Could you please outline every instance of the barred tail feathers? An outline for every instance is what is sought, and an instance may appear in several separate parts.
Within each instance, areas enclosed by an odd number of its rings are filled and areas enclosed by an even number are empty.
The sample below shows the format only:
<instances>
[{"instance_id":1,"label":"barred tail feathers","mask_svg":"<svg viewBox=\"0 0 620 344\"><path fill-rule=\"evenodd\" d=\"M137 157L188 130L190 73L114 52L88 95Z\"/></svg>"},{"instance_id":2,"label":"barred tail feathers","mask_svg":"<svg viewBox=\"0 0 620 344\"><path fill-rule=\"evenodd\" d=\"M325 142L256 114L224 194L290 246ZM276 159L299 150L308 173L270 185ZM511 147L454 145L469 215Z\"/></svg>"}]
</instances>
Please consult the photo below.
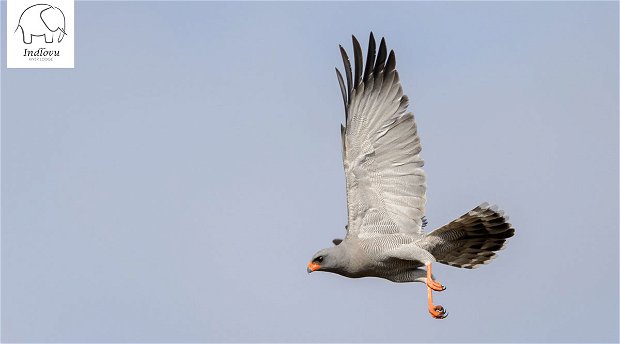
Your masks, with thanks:
<instances>
[{"instance_id":1,"label":"barred tail feathers","mask_svg":"<svg viewBox=\"0 0 620 344\"><path fill-rule=\"evenodd\" d=\"M506 240L514 235L514 229L508 221L508 217L496 206L492 206L485 202L448 224L426 235L424 248L432 254L438 262L461 268L475 268L482 264L487 264L496 256L496 252L502 249L506 245Z\"/></svg>"}]
</instances>

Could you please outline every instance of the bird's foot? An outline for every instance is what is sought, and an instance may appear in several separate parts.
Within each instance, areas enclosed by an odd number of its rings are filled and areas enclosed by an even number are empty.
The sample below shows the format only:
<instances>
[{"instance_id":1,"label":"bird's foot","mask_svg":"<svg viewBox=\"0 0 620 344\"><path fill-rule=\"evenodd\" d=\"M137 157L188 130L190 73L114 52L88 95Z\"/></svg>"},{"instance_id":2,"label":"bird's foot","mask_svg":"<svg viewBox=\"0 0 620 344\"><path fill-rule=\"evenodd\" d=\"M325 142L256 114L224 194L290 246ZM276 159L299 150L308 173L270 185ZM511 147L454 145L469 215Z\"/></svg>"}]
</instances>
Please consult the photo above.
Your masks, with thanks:
<instances>
[{"instance_id":1,"label":"bird's foot","mask_svg":"<svg viewBox=\"0 0 620 344\"><path fill-rule=\"evenodd\" d=\"M442 319L447 318L448 314L444 308L440 305L436 305L429 304L428 310L432 317L436 319Z\"/></svg>"},{"instance_id":2,"label":"bird's foot","mask_svg":"<svg viewBox=\"0 0 620 344\"><path fill-rule=\"evenodd\" d=\"M438 292L442 291L446 289L447 288L440 283L431 279L427 279L427 286L435 291L439 291Z\"/></svg>"}]
</instances>

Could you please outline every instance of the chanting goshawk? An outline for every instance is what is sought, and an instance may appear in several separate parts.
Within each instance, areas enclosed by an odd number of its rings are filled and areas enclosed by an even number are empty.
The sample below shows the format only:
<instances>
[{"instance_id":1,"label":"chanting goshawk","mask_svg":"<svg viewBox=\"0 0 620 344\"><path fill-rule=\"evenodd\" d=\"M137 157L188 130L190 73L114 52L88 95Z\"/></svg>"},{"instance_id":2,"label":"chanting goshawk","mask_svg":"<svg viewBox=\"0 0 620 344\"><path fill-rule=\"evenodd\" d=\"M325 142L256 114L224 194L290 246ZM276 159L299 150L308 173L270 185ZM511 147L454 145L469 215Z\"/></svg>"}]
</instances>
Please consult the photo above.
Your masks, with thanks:
<instances>
[{"instance_id":1,"label":"chanting goshawk","mask_svg":"<svg viewBox=\"0 0 620 344\"><path fill-rule=\"evenodd\" d=\"M365 67L360 45L356 38L352 37L354 62L353 70L345 49L339 46L344 63L345 78L336 67L336 72L345 106L345 124L341 126L342 147L347 190L348 222L345 239L334 239L334 246L318 251L308 265L307 272L326 271L353 278L368 277L379 277L395 282L421 282L426 284L428 292L428 309L433 318L441 319L448 315L443 307L432 303L432 291L441 291L446 289L433 278L431 267L433 261L461 268L475 268L490 261L514 233L506 215L496 207L483 203L450 223L427 234L422 230L425 225L426 178L420 153L421 146L413 114L406 112L409 100L403 93L395 66L394 51L387 52L385 40L381 40L377 53L375 40L371 32Z\"/></svg>"}]
</instances>

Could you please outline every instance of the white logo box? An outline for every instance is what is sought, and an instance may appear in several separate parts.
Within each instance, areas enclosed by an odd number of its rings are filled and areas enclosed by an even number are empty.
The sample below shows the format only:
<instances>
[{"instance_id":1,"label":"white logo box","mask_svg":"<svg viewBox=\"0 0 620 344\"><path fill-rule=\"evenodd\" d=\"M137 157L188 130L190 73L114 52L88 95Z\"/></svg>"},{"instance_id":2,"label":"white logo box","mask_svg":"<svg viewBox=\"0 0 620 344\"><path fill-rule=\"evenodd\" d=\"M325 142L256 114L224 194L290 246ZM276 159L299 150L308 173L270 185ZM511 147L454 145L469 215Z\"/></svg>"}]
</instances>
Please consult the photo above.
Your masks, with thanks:
<instances>
[{"instance_id":1,"label":"white logo box","mask_svg":"<svg viewBox=\"0 0 620 344\"><path fill-rule=\"evenodd\" d=\"M74 43L75 39L74 22L74 0L7 0L7 68L74 68Z\"/></svg>"}]
</instances>

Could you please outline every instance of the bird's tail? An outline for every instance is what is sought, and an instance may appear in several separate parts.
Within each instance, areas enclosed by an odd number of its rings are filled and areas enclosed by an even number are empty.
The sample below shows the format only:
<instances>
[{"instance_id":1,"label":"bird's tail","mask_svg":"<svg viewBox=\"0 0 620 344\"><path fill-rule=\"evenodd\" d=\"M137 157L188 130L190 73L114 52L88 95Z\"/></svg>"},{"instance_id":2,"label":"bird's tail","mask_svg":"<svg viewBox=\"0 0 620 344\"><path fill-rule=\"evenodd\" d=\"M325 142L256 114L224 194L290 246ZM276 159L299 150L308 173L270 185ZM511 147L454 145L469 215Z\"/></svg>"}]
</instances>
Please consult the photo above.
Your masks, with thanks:
<instances>
[{"instance_id":1,"label":"bird's tail","mask_svg":"<svg viewBox=\"0 0 620 344\"><path fill-rule=\"evenodd\" d=\"M496 206L492 206L485 202L448 224L426 235L424 240L424 248L432 254L438 262L449 265L462 268L475 268L482 264L488 264L496 255L496 251L500 250L506 245L506 240L514 235L514 231L503 211L499 210Z\"/></svg>"}]
</instances>

